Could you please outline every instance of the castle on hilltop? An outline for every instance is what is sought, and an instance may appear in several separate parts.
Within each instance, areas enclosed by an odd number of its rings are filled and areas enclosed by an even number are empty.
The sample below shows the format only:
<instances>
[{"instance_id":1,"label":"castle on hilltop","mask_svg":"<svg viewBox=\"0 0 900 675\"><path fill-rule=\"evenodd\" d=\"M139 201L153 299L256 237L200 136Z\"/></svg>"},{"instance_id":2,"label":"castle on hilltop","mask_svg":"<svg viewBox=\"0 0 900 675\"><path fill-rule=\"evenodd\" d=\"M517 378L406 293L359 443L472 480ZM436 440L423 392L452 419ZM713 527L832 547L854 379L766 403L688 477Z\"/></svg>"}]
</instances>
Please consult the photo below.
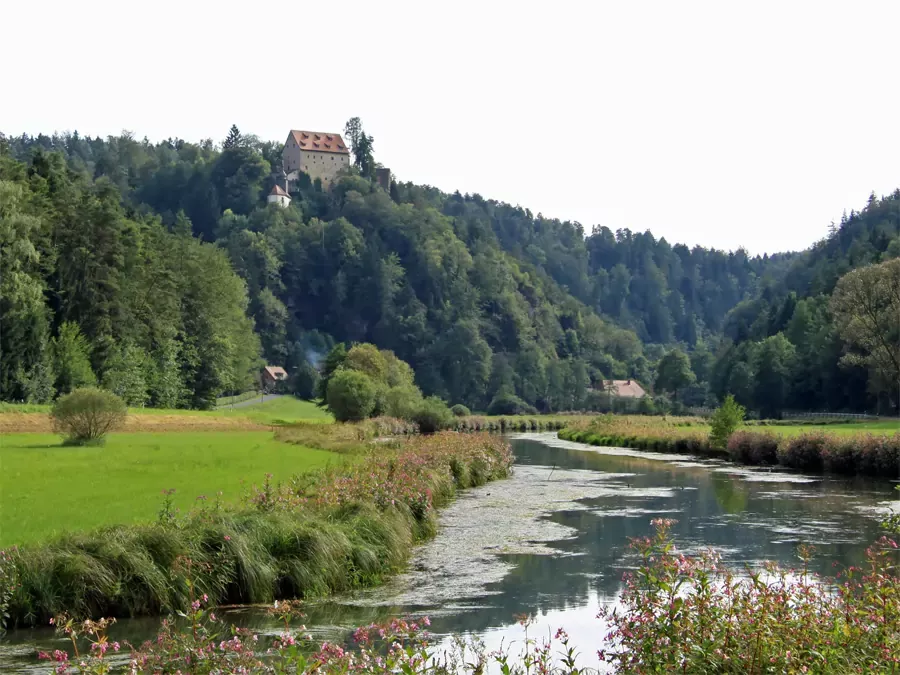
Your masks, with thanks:
<instances>
[{"instance_id":1,"label":"castle on hilltop","mask_svg":"<svg viewBox=\"0 0 900 675\"><path fill-rule=\"evenodd\" d=\"M268 203L276 203L283 207L289 206L291 200L290 196L291 186L299 184L301 172L306 173L313 182L318 178L326 189L335 180L339 173L350 167L350 151L340 134L297 130L290 130L282 152L283 172L276 172L275 185L267 198ZM391 174L389 169L379 166L376 170L376 180L386 191L390 189Z\"/></svg>"},{"instance_id":2,"label":"castle on hilltop","mask_svg":"<svg viewBox=\"0 0 900 675\"><path fill-rule=\"evenodd\" d=\"M338 173L350 166L350 151L340 134L295 130L291 130L285 143L282 154L284 168L289 182L297 181L301 171L307 174L312 181L319 179L326 188L336 177Z\"/></svg>"}]
</instances>

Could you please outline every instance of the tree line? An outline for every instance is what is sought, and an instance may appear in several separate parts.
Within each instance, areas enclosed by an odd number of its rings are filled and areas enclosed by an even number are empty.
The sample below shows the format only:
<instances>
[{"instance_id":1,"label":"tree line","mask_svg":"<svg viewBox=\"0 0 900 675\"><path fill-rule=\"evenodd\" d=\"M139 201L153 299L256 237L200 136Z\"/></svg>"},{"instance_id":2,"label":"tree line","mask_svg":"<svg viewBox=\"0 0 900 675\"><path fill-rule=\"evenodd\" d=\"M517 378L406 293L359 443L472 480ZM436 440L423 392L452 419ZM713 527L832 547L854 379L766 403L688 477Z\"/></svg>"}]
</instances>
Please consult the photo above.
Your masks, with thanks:
<instances>
[{"instance_id":1,"label":"tree line","mask_svg":"<svg viewBox=\"0 0 900 675\"><path fill-rule=\"evenodd\" d=\"M288 209L265 204L281 161L281 143L264 142L233 127L223 143L137 140L130 133L104 139L70 135L5 137L2 181L22 192L12 213L35 219L41 224L10 226L19 244L2 244L33 284L10 290L32 313L8 305L4 278L2 317L24 321L3 341L2 397L34 400L69 388L53 350L77 351L98 380L137 382L132 400L202 407L223 390L248 386L262 359L286 367L299 391L312 395L325 356L338 343L372 343L410 364L421 392L485 411L496 399L514 408L550 411L590 407L611 379L634 379L686 405L711 405L730 393L753 410L763 408L863 409L878 401L872 368L848 357L849 343L838 330L830 298L838 279L856 267L886 259L897 249L897 194L871 203L836 226L827 239L804 253L764 256L671 244L650 234L595 227L587 237L582 224L554 219L477 195L447 194L429 186L395 182L387 193L372 181L374 140L356 118L347 125L355 166L329 189L302 177ZM178 395L160 395L161 353L169 349ZM125 327L107 317L127 312L139 316ZM147 364L138 374L114 375L135 361ZM29 330L40 332L42 342L14 337ZM205 292L230 287L226 297L206 297ZM88 210L87 194L104 205Z\"/></svg>"}]
</instances>

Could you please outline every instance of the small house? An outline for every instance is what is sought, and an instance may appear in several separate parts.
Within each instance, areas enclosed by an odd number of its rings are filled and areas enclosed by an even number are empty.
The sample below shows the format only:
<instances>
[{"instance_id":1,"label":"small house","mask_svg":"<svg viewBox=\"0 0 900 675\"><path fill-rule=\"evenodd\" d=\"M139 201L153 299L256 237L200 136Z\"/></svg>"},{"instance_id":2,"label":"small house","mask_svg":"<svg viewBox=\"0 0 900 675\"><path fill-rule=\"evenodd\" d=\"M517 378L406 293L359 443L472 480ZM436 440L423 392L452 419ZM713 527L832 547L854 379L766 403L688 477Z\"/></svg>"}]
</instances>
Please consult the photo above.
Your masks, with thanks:
<instances>
[{"instance_id":1,"label":"small house","mask_svg":"<svg viewBox=\"0 0 900 675\"><path fill-rule=\"evenodd\" d=\"M287 372L281 366L266 366L263 371L262 376L262 387L264 391L276 391L287 381L288 377Z\"/></svg>"},{"instance_id":2,"label":"small house","mask_svg":"<svg viewBox=\"0 0 900 675\"><path fill-rule=\"evenodd\" d=\"M639 399L648 395L641 385L634 380L629 379L627 380L614 380L604 381L604 387L606 391L617 397Z\"/></svg>"},{"instance_id":3,"label":"small house","mask_svg":"<svg viewBox=\"0 0 900 675\"><path fill-rule=\"evenodd\" d=\"M267 197L267 203L275 203L282 207L286 207L290 205L291 199L288 193L284 188L277 184L275 184Z\"/></svg>"}]
</instances>

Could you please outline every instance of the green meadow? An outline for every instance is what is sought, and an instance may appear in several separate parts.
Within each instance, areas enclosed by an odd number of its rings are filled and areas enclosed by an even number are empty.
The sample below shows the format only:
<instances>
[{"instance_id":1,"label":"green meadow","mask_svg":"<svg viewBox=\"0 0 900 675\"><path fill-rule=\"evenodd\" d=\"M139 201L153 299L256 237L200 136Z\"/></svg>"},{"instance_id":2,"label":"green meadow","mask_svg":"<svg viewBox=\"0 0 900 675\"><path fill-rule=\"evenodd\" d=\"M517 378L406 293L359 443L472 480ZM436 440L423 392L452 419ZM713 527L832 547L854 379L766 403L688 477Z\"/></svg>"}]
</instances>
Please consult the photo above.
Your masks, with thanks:
<instances>
[{"instance_id":1,"label":"green meadow","mask_svg":"<svg viewBox=\"0 0 900 675\"><path fill-rule=\"evenodd\" d=\"M220 491L222 503L237 503L255 484L260 485L271 472L274 481L284 481L296 474L346 462L346 456L276 440L272 431L174 431L112 433L102 447L62 447L60 437L51 433L7 433L0 438L0 547L38 541L66 531L86 530L100 526L151 521L157 518L164 499L163 490L174 490L173 505L183 511L202 505L212 507ZM175 411L131 411L138 414L240 416L262 424L279 424L299 421L330 422L331 416L311 403L286 397L232 410L209 412Z\"/></svg>"},{"instance_id":2,"label":"green meadow","mask_svg":"<svg viewBox=\"0 0 900 675\"><path fill-rule=\"evenodd\" d=\"M160 416L165 415L191 417L225 417L246 418L264 424L292 423L298 421L309 421L330 422L334 420L329 412L310 401L300 400L291 396L285 396L263 402L242 405L232 408L226 403L215 410L202 411L198 410L146 408L129 408L128 415L149 416ZM20 404L0 402L0 414L9 413L25 414L50 413L52 405Z\"/></svg>"},{"instance_id":3,"label":"green meadow","mask_svg":"<svg viewBox=\"0 0 900 675\"><path fill-rule=\"evenodd\" d=\"M900 431L900 420L871 420L873 421L847 423L825 424L758 425L746 426L747 430L771 432L780 435L793 436L805 433L826 433L830 435L890 434Z\"/></svg>"}]
</instances>

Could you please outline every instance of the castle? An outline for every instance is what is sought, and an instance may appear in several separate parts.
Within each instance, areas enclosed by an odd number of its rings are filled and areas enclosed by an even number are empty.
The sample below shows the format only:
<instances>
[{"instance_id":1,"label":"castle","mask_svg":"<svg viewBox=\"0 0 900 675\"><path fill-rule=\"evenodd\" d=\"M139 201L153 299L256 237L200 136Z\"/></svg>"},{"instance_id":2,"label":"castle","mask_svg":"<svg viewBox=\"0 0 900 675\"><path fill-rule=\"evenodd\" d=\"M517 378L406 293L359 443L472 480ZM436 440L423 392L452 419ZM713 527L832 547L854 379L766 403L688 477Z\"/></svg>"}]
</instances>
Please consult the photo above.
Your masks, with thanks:
<instances>
[{"instance_id":1,"label":"castle","mask_svg":"<svg viewBox=\"0 0 900 675\"><path fill-rule=\"evenodd\" d=\"M340 134L297 130L290 130L282 152L283 171L276 173L275 185L267 197L267 201L285 207L290 204L290 185L299 182L301 172L307 174L312 181L319 179L324 187L328 187L342 171L350 167L350 151ZM380 166L376 171L376 181L386 190L390 189L390 170Z\"/></svg>"}]
</instances>

